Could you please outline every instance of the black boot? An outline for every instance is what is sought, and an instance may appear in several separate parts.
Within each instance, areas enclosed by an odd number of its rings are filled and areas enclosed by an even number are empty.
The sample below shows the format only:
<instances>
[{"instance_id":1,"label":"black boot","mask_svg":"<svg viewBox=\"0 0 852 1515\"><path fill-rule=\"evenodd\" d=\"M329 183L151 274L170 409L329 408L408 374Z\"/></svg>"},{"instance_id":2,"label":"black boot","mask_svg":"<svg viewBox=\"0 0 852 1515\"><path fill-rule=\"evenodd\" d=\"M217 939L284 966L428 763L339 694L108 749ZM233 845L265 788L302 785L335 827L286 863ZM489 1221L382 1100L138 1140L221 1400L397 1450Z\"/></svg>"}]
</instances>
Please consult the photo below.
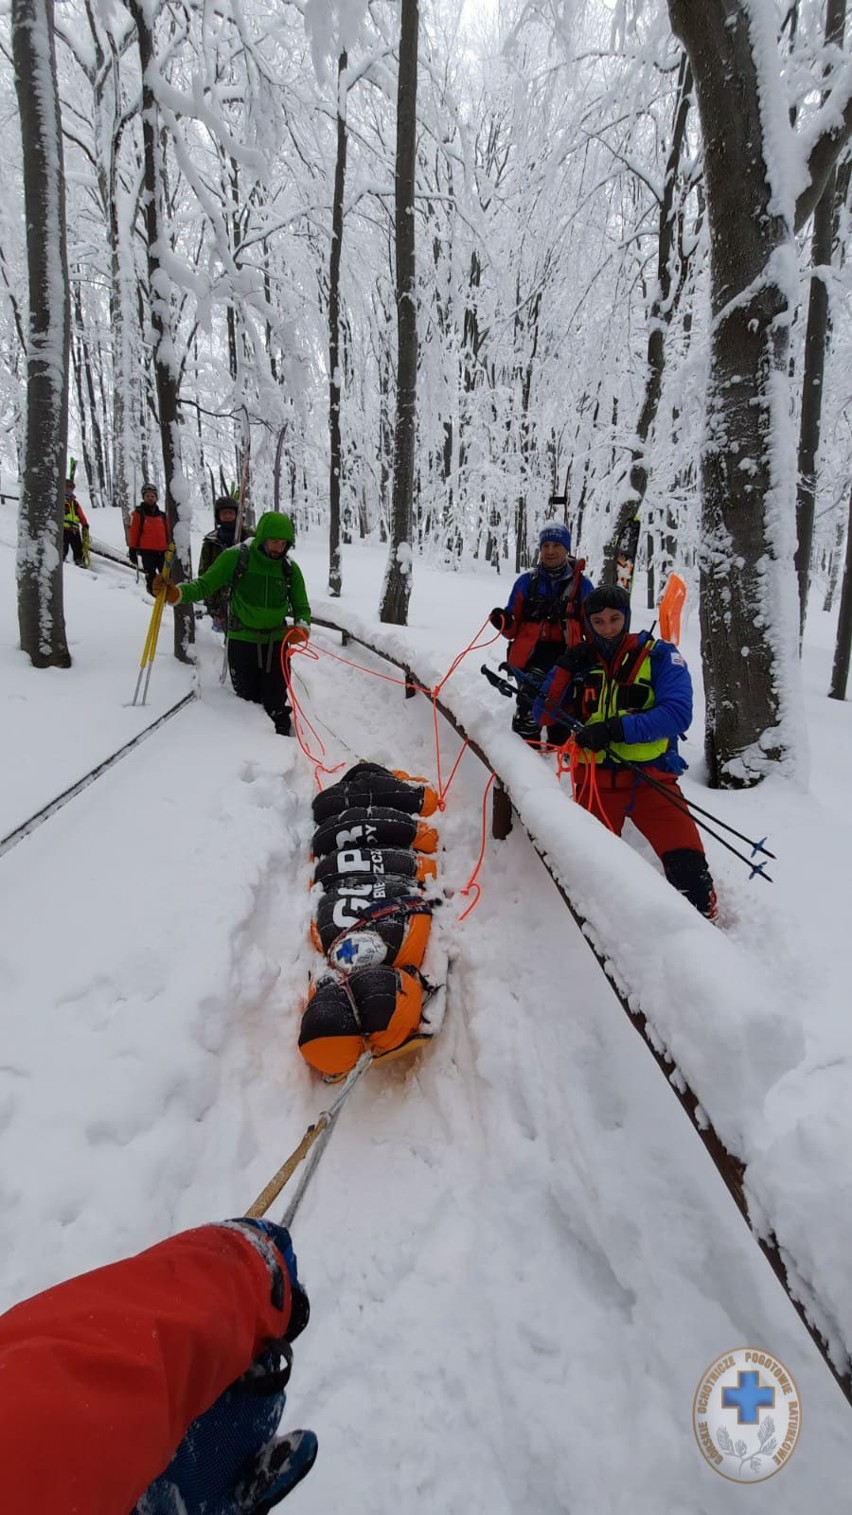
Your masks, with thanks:
<instances>
[{"instance_id":1,"label":"black boot","mask_svg":"<svg viewBox=\"0 0 852 1515\"><path fill-rule=\"evenodd\" d=\"M540 743L541 733L540 726L534 720L532 714L532 708L529 702L518 699L517 708L512 721L512 730L528 743L537 745Z\"/></svg>"},{"instance_id":2,"label":"black boot","mask_svg":"<svg viewBox=\"0 0 852 1515\"><path fill-rule=\"evenodd\" d=\"M713 881L704 853L690 848L682 848L666 852L660 858L668 881L686 897L701 914L711 921L716 919L717 903Z\"/></svg>"}]
</instances>

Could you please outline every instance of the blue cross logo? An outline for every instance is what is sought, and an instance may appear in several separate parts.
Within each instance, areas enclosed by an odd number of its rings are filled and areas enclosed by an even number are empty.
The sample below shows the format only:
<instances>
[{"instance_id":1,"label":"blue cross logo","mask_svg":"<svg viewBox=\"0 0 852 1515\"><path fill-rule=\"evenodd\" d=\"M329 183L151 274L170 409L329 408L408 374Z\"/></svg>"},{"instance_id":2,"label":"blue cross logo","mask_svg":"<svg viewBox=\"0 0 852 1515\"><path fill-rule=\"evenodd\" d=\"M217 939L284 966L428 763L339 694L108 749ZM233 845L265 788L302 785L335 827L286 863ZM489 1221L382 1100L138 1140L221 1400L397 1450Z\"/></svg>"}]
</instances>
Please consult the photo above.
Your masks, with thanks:
<instances>
[{"instance_id":1,"label":"blue cross logo","mask_svg":"<svg viewBox=\"0 0 852 1515\"><path fill-rule=\"evenodd\" d=\"M335 955L340 962L345 963L350 963L357 957L359 949L357 943L353 943L350 939L345 939L336 950Z\"/></svg>"},{"instance_id":2,"label":"blue cross logo","mask_svg":"<svg viewBox=\"0 0 852 1515\"><path fill-rule=\"evenodd\" d=\"M759 1374L756 1370L738 1371L738 1387L722 1387L722 1408L736 1408L738 1413L738 1424L756 1424L759 1419L759 1408L764 1407L773 1408L775 1401L775 1388L759 1386Z\"/></svg>"}]
</instances>

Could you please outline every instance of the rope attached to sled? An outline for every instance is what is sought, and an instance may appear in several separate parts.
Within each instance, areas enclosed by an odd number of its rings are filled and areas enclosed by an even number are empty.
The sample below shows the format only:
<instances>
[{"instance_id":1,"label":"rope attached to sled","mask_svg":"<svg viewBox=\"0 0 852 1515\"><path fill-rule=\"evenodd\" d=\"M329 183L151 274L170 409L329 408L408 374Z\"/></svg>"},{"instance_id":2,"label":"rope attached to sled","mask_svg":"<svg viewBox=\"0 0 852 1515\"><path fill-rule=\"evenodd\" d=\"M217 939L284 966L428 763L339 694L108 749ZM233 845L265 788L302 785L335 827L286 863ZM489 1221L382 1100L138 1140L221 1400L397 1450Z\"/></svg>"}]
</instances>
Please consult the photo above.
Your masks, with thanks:
<instances>
[{"instance_id":1,"label":"rope attached to sled","mask_svg":"<svg viewBox=\"0 0 852 1515\"><path fill-rule=\"evenodd\" d=\"M279 1195L301 1162L314 1150L313 1160L303 1175L298 1189L288 1209L284 1224L290 1225L322 1153L329 1140L340 1111L357 1083L373 1061L372 1052L365 1051L344 1081L339 1094L327 1111L322 1112L315 1123L308 1127L299 1144L269 1181L245 1213L247 1218L261 1218Z\"/></svg>"},{"instance_id":2,"label":"rope attached to sled","mask_svg":"<svg viewBox=\"0 0 852 1515\"><path fill-rule=\"evenodd\" d=\"M432 702L436 758L436 788L438 799L438 808L442 813L446 807L446 797L457 772L462 757L469 744L466 738L454 762L447 781L443 783L438 715L438 699L444 686L469 653L487 648L497 640L499 633L483 642L479 640L488 623L487 619L477 631L471 641L453 660L444 676L430 689L409 677L400 677L380 672L341 656L324 647L301 646L293 650L317 660L320 654L344 666L385 682L389 682L409 692L422 694ZM326 751L319 737L304 715L294 699L289 667L290 651L282 648L282 665L294 716L294 727L302 749L314 767L318 789L321 785L319 774L335 772L322 763ZM308 726L322 749L322 758L309 751L302 738L300 728L302 721Z\"/></svg>"}]
</instances>

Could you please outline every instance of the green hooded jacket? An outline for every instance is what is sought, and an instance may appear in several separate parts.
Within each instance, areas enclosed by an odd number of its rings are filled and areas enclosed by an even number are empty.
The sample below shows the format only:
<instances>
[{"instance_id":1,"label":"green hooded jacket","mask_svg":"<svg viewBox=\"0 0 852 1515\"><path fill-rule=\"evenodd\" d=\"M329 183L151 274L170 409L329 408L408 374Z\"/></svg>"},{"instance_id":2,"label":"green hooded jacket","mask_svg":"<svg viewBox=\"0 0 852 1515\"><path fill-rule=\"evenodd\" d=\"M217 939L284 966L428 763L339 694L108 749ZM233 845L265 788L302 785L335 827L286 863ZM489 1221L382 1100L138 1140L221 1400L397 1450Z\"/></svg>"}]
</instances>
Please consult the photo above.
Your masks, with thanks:
<instances>
[{"instance_id":1,"label":"green hooded jacket","mask_svg":"<svg viewBox=\"0 0 852 1515\"><path fill-rule=\"evenodd\" d=\"M287 617L291 616L294 623L309 627L311 616L303 576L295 562L289 562L289 590L283 560L268 557L260 548L268 538L294 540L293 528L289 518L280 513L266 512L259 519L254 536L248 544L248 564L231 597L229 640L266 643L281 641L288 628ZM240 559L240 545L223 550L204 574L180 585L181 603L195 603L206 599L231 583Z\"/></svg>"}]
</instances>

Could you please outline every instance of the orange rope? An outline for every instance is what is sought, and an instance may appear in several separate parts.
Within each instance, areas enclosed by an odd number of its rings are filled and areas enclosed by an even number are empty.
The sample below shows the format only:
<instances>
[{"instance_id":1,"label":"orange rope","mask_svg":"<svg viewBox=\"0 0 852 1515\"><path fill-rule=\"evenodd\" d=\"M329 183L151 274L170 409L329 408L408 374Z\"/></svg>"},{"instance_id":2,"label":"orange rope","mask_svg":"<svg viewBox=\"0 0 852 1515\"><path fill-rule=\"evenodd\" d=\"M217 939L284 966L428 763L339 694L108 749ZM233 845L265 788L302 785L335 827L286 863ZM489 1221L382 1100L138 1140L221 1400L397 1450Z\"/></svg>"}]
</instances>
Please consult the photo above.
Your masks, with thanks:
<instances>
[{"instance_id":1,"label":"orange rope","mask_svg":"<svg viewBox=\"0 0 852 1515\"><path fill-rule=\"evenodd\" d=\"M606 813L600 798L598 780L598 765L594 762L578 760L576 744L570 737L566 744L570 757L570 773L576 801L591 814L596 815L612 832L614 829ZM579 769L583 769L582 776L578 781L577 775Z\"/></svg>"},{"instance_id":2,"label":"orange rope","mask_svg":"<svg viewBox=\"0 0 852 1515\"><path fill-rule=\"evenodd\" d=\"M435 742L438 807L443 813L446 807L446 797L468 743L466 738L454 763L446 784L442 782L441 754L437 702L440 692L451 676L470 652L487 648L495 642L501 633L497 632L494 636L483 642L478 641L489 621L485 620L467 646L456 656L445 674L433 688L429 689L415 681L371 670L364 665L342 657L324 647L312 648L311 655L317 657L320 653L343 665L379 679L422 694L430 699L433 709L433 726ZM300 740L300 744L308 757L313 760Z\"/></svg>"},{"instance_id":3,"label":"orange rope","mask_svg":"<svg viewBox=\"0 0 852 1515\"><path fill-rule=\"evenodd\" d=\"M481 886L477 883L477 878L483 864L487 842L487 799L496 776L493 772L487 781L483 795L482 808L482 824L480 852L475 866L466 886L460 891L462 895L466 896L475 890L475 897L458 919L459 924L466 919L479 902L481 895Z\"/></svg>"},{"instance_id":4,"label":"orange rope","mask_svg":"<svg viewBox=\"0 0 852 1515\"><path fill-rule=\"evenodd\" d=\"M442 786L441 777L440 748L437 702L433 701L433 719L435 734L438 806L442 813L446 808L446 796L453 781L462 758L469 745L469 739L465 738L454 763L446 784Z\"/></svg>"},{"instance_id":5,"label":"orange rope","mask_svg":"<svg viewBox=\"0 0 852 1515\"><path fill-rule=\"evenodd\" d=\"M503 634L499 631L486 641L479 643L478 639L490 621L486 618L468 646L455 658L447 672L431 692L436 699L443 687L469 653L476 650L483 650L491 646Z\"/></svg>"},{"instance_id":6,"label":"orange rope","mask_svg":"<svg viewBox=\"0 0 852 1515\"><path fill-rule=\"evenodd\" d=\"M311 646L311 655L316 657L320 654L342 664L343 665L384 681L390 682L406 689L412 689L428 696L430 691L417 683L390 675L381 673L367 668L363 665L348 659L344 659L327 648L319 646Z\"/></svg>"},{"instance_id":7,"label":"orange rope","mask_svg":"<svg viewBox=\"0 0 852 1515\"><path fill-rule=\"evenodd\" d=\"M294 650L317 660L321 654L343 665L384 681L426 695L432 703L435 741L438 807L443 812L446 808L446 797L469 743L465 737L445 785L442 779L440 741L437 700L441 690L469 653L493 645L500 633L481 643L479 639L488 623L486 619L466 647L456 656L443 678L430 690L415 681L371 670L364 665L342 657L325 647L300 645L295 649L288 649L282 644L281 654L282 668L293 713L294 728L300 747L314 767L317 787L321 788L319 773L331 774L343 767L342 763L331 769L321 761L327 754L322 740L304 713L296 697L290 672L290 660ZM478 859L468 882L461 892L465 896L475 892L474 898L459 918L459 923L467 918L481 898L481 887L477 881L484 859L487 842L487 799L496 776L492 773L487 781L483 795L481 843ZM314 756L303 739L302 727L309 729L321 749L321 756ZM535 744L547 749L548 744Z\"/></svg>"},{"instance_id":8,"label":"orange rope","mask_svg":"<svg viewBox=\"0 0 852 1515\"><path fill-rule=\"evenodd\" d=\"M323 761L327 756L327 751L319 734L306 715L296 695L291 674L290 663L295 649L302 655L318 660L318 652L304 644L299 645L298 649L290 648L283 640L280 651L281 667L293 716L293 727L299 745L304 754L313 767L315 783L318 790L322 789L321 774L332 775L345 767L343 761L332 767L327 766ZM319 752L315 755L310 749L303 734L308 730L318 744Z\"/></svg>"},{"instance_id":9,"label":"orange rope","mask_svg":"<svg viewBox=\"0 0 852 1515\"><path fill-rule=\"evenodd\" d=\"M467 646L455 658L444 676L429 693L433 708L433 725L435 742L438 807L442 812L446 809L446 798L459 766L462 757L469 743L466 737L458 754L446 784L442 784L440 738L437 702L440 692L467 655L474 650L482 650L492 645L502 633L496 632L494 636L483 642L478 640L485 628L490 623L486 618Z\"/></svg>"}]
</instances>

